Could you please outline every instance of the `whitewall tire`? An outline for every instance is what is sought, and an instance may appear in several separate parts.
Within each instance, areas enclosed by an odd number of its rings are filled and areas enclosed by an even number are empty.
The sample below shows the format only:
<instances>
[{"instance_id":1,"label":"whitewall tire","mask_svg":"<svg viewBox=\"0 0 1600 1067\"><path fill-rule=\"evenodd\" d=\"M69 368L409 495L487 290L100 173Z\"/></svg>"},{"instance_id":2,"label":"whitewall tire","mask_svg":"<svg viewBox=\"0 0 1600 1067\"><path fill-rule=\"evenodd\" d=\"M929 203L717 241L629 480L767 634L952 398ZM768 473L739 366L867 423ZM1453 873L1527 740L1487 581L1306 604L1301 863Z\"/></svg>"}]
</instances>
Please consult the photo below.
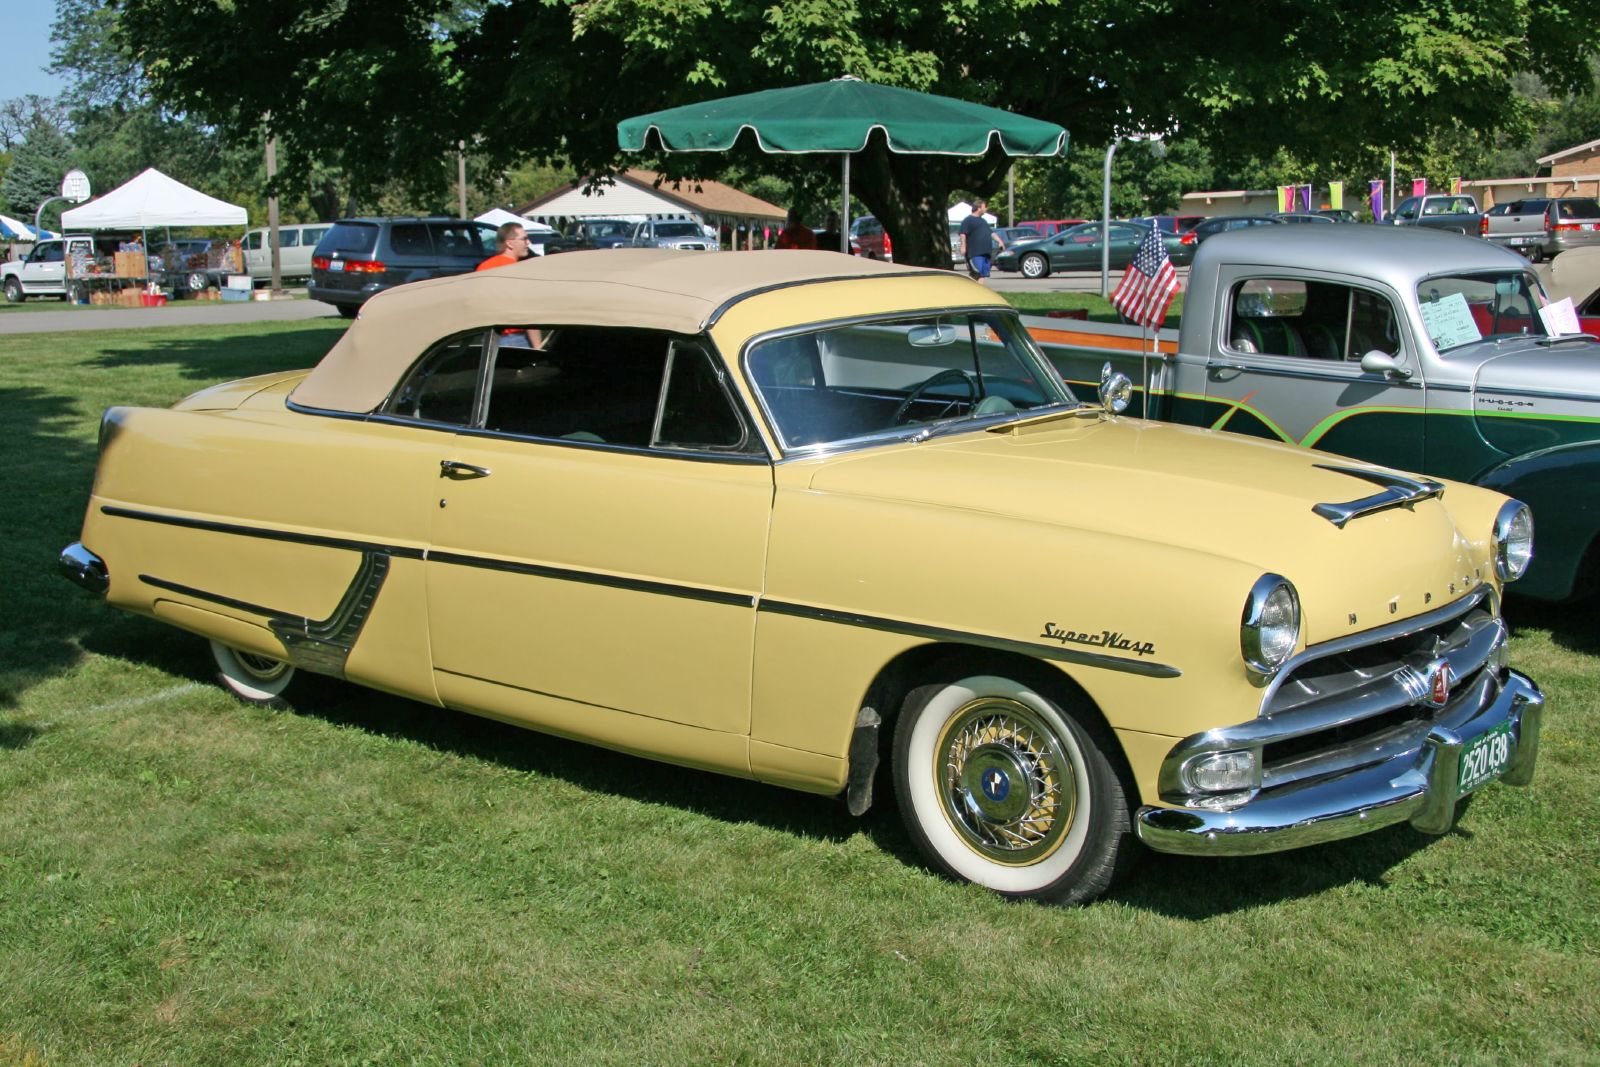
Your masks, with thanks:
<instances>
[{"instance_id":1,"label":"whitewall tire","mask_svg":"<svg viewBox=\"0 0 1600 1067\"><path fill-rule=\"evenodd\" d=\"M241 699L251 703L271 704L279 700L294 681L298 671L290 664L233 648L211 639L210 647L219 671L218 679L225 688Z\"/></svg>"},{"instance_id":2,"label":"whitewall tire","mask_svg":"<svg viewBox=\"0 0 1600 1067\"><path fill-rule=\"evenodd\" d=\"M1011 897L1040 899L1056 903L1081 903L1106 891L1117 870L1119 854L1134 847L1130 837L1131 818L1121 782L1092 733L1053 700L1021 682L996 675L973 675L950 682L920 687L908 694L895 732L894 775L898 799L907 830L928 858L946 873Z\"/></svg>"}]
</instances>

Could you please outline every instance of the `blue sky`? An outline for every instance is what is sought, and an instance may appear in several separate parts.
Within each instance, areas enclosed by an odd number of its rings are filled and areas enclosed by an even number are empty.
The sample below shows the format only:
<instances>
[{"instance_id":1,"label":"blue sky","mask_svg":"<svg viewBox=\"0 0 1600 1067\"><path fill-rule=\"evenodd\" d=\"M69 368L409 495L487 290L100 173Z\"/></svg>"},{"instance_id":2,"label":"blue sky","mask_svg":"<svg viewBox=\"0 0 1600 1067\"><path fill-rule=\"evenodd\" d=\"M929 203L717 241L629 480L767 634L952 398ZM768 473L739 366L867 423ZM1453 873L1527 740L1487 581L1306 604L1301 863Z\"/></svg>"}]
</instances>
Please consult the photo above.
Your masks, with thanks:
<instances>
[{"instance_id":1,"label":"blue sky","mask_svg":"<svg viewBox=\"0 0 1600 1067\"><path fill-rule=\"evenodd\" d=\"M0 101L31 94L54 96L64 88L61 78L43 71L50 61L50 29L56 6L53 0L0 0L0 33L4 39L4 60L0 62Z\"/></svg>"}]
</instances>

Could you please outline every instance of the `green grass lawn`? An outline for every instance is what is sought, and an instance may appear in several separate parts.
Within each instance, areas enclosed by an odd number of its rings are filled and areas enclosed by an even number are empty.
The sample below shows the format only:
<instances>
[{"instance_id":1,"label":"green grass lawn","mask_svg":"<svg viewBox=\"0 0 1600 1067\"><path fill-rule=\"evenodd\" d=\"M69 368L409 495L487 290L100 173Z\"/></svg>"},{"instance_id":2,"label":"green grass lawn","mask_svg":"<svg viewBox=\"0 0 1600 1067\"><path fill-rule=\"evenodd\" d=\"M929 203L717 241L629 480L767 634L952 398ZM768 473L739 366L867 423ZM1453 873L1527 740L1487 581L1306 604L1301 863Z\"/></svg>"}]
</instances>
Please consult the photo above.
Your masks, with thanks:
<instances>
[{"instance_id":1,"label":"green grass lawn","mask_svg":"<svg viewBox=\"0 0 1600 1067\"><path fill-rule=\"evenodd\" d=\"M1155 856L1106 900L1072 911L1011 903L932 874L917 858L888 799L859 821L829 800L655 764L333 683L282 712L244 706L222 694L200 640L108 609L55 575L55 553L76 537L92 476L98 411L110 403L164 404L215 381L311 363L338 337L340 322L0 336L0 441L9 460L0 577L9 621L0 636L0 1065L365 1064L992 1064L1600 1063L1600 837L1584 821L1599 768L1600 637L1592 609L1513 608L1513 663L1543 683L1550 700L1537 780L1530 790L1491 786L1475 797L1457 831L1434 839L1400 828L1296 853L1225 862Z\"/></svg>"},{"instance_id":2,"label":"green grass lawn","mask_svg":"<svg viewBox=\"0 0 1600 1067\"><path fill-rule=\"evenodd\" d=\"M1090 321L1116 324L1122 321L1120 315L1112 306L1109 299L1101 297L1097 293L1000 291L1001 295L1014 307L1027 314L1040 314L1056 310L1086 310ZM1174 298L1162 328L1178 329L1184 296L1181 292Z\"/></svg>"}]
</instances>

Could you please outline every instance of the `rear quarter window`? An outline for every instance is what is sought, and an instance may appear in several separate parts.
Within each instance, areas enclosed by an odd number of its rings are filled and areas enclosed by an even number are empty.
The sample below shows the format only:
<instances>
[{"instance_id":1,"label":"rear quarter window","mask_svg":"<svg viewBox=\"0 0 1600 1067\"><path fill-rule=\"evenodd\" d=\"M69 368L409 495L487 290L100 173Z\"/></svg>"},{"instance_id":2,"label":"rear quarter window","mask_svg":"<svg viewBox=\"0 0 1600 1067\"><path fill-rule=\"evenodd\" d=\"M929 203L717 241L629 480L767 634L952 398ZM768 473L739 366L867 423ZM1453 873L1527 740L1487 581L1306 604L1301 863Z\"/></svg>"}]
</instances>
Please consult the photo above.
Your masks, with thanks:
<instances>
[{"instance_id":1,"label":"rear quarter window","mask_svg":"<svg viewBox=\"0 0 1600 1067\"><path fill-rule=\"evenodd\" d=\"M1563 219L1581 218L1586 219L1600 218L1600 202L1592 198L1574 198L1557 201L1559 217Z\"/></svg>"},{"instance_id":2,"label":"rear quarter window","mask_svg":"<svg viewBox=\"0 0 1600 1067\"><path fill-rule=\"evenodd\" d=\"M427 227L420 223L398 223L391 226L389 238L390 248L395 255L431 255L433 250Z\"/></svg>"}]
</instances>

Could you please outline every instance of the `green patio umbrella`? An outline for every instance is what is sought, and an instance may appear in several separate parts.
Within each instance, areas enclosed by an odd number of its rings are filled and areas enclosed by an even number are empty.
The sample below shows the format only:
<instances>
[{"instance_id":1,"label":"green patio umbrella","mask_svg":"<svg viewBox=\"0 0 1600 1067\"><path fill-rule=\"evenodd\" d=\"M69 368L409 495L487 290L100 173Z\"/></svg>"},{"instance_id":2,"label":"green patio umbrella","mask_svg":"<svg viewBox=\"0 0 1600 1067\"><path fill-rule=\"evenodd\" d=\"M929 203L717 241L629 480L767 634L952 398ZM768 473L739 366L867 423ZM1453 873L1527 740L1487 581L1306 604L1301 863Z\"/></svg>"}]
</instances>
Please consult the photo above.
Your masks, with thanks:
<instances>
[{"instance_id":1,"label":"green patio umbrella","mask_svg":"<svg viewBox=\"0 0 1600 1067\"><path fill-rule=\"evenodd\" d=\"M1068 133L1062 126L958 99L865 82L849 76L826 82L768 90L692 104L626 119L618 123L618 144L623 151L643 151L653 142L667 152L726 151L749 129L761 151L772 153L839 153L842 158L841 251L848 251L850 154L864 149L873 130L881 130L889 151L900 154L983 156L995 143L1010 156L1057 156L1066 152Z\"/></svg>"}]
</instances>

